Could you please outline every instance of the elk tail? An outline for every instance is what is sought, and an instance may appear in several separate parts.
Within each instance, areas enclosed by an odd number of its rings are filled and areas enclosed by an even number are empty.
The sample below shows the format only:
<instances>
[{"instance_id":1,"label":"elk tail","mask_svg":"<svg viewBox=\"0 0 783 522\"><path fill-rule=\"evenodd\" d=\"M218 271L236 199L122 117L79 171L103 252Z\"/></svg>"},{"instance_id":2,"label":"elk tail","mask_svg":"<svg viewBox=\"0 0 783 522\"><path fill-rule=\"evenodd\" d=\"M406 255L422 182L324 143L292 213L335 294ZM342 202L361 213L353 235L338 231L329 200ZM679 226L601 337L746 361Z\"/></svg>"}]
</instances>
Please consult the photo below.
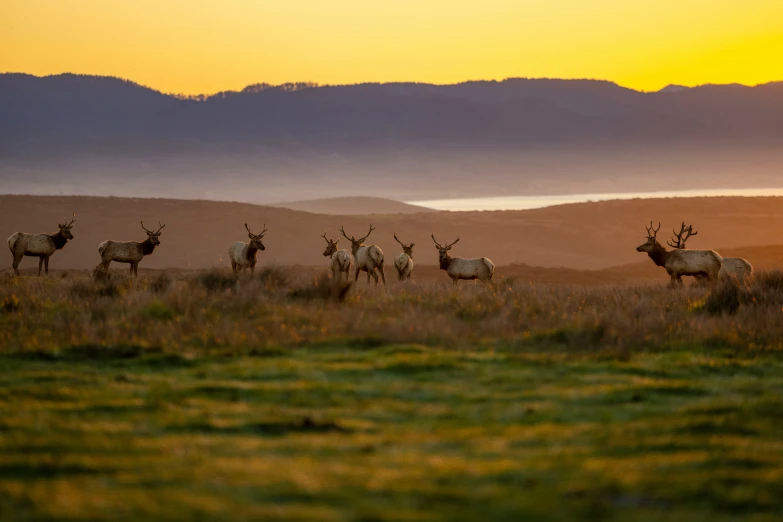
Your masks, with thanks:
<instances>
[{"instance_id":1,"label":"elk tail","mask_svg":"<svg viewBox=\"0 0 783 522\"><path fill-rule=\"evenodd\" d=\"M487 267L489 271L489 279L491 280L494 274L495 265L488 259L486 258L482 258L482 260Z\"/></svg>"},{"instance_id":2,"label":"elk tail","mask_svg":"<svg viewBox=\"0 0 783 522\"><path fill-rule=\"evenodd\" d=\"M8 240L8 245L11 252L14 252L15 245L21 236L21 233L17 232L9 237Z\"/></svg>"},{"instance_id":3,"label":"elk tail","mask_svg":"<svg viewBox=\"0 0 783 522\"><path fill-rule=\"evenodd\" d=\"M99 254L102 256L108 245L108 241L105 241L99 245L98 250Z\"/></svg>"},{"instance_id":4,"label":"elk tail","mask_svg":"<svg viewBox=\"0 0 783 522\"><path fill-rule=\"evenodd\" d=\"M384 262L384 258L383 254L381 250L377 248L370 248L369 255L374 262L376 266L382 267Z\"/></svg>"}]
</instances>

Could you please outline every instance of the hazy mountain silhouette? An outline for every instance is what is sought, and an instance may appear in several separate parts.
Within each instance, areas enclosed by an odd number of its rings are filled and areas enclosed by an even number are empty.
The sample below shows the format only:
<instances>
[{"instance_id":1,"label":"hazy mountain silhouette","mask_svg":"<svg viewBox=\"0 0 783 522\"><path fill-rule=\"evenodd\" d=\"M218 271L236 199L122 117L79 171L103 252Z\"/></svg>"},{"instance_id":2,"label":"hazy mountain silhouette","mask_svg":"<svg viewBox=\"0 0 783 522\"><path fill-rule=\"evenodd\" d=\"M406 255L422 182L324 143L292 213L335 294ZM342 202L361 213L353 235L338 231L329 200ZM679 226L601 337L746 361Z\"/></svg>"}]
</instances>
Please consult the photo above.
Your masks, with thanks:
<instances>
[{"instance_id":1,"label":"hazy mountain silhouette","mask_svg":"<svg viewBox=\"0 0 783 522\"><path fill-rule=\"evenodd\" d=\"M319 87L313 84L252 85L242 91L197 97L172 96L116 78L67 74L40 78L23 74L0 74L0 172L3 192L23 186L35 193L54 183L59 191L86 193L84 183L119 188L118 182L136 194L154 180L168 196L245 197L239 188L251 183L267 183L267 192L253 194L267 201L356 194L397 197L470 195L475 193L494 194L559 184L604 182L610 186L623 176L638 177L650 184L648 169L682 182L683 172L670 172L690 163L701 179L730 179L744 171L742 182L777 174L783 133L783 83L749 87L734 85L670 88L646 94L603 81L530 79L468 82L445 86L411 83L369 84ZM295 192L292 182L326 184L326 188Z\"/></svg>"}]
</instances>

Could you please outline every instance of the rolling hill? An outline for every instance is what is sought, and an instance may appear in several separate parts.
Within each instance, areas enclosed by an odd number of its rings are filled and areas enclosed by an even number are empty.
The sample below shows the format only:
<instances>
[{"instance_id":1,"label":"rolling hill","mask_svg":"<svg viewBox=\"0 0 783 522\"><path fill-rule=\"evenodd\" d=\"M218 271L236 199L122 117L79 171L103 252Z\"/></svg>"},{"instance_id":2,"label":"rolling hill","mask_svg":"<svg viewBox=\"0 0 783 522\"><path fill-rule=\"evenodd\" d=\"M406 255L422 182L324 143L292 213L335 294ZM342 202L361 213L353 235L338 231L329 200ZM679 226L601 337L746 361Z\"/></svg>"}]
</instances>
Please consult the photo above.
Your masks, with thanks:
<instances>
[{"instance_id":1,"label":"rolling hill","mask_svg":"<svg viewBox=\"0 0 783 522\"><path fill-rule=\"evenodd\" d=\"M403 241L415 242L414 259L418 266L435 265L438 257L429 234L445 242L461 237L452 254L465 257L489 256L498 266L517 264L548 268L564 267L575 270L608 270L632 277L665 278L665 274L634 248L645 240L644 223L652 219L663 222L661 238L668 238L667 231L683 220L693 223L700 234L689 242L689 248L715 248L725 255L743 255L758 267L781 267L783 252L777 245L783 244L783 198L704 198L613 201L566 205L534 210L497 212L444 212L365 216L334 216L238 203L204 201L126 198L25 196L0 196L0 236L7 237L16 231L55 232L56 223L75 212L78 218L73 231L76 239L53 257L52 268L89 269L98 263L97 245L105 239L140 240L145 238L138 222L143 219L148 225L161 221L167 224L160 249L142 263L142 268L204 268L228 265L227 250L232 241L247 239L243 223L259 229L265 222L270 230L264 240L267 250L260 254L260 264L324 266L322 232L338 238L340 225L350 234L365 234L371 222L377 229L369 238L386 252L387 270L391 270L391 259L400 249L391 234L396 233ZM10 267L11 257L7 251L5 264ZM22 265L31 266L35 261L28 259Z\"/></svg>"}]
</instances>

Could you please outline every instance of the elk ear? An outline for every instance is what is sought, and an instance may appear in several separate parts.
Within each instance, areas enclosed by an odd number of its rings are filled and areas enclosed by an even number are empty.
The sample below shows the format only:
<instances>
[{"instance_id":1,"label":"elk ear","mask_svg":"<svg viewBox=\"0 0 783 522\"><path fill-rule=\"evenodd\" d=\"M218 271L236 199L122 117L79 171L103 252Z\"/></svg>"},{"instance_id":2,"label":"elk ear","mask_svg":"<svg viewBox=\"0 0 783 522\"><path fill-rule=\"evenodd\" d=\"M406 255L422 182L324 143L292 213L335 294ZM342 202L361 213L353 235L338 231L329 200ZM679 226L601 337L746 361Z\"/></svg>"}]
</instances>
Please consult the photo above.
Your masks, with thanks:
<instances>
[{"instance_id":1,"label":"elk ear","mask_svg":"<svg viewBox=\"0 0 783 522\"><path fill-rule=\"evenodd\" d=\"M341 240L338 239L332 243L336 246L338 243L339 245L339 241Z\"/></svg>"},{"instance_id":2,"label":"elk ear","mask_svg":"<svg viewBox=\"0 0 783 522\"><path fill-rule=\"evenodd\" d=\"M148 236L152 236L154 234L150 231L147 231Z\"/></svg>"},{"instance_id":3,"label":"elk ear","mask_svg":"<svg viewBox=\"0 0 783 522\"><path fill-rule=\"evenodd\" d=\"M248 236L250 239L254 239L254 235L251 233L249 233Z\"/></svg>"}]
</instances>

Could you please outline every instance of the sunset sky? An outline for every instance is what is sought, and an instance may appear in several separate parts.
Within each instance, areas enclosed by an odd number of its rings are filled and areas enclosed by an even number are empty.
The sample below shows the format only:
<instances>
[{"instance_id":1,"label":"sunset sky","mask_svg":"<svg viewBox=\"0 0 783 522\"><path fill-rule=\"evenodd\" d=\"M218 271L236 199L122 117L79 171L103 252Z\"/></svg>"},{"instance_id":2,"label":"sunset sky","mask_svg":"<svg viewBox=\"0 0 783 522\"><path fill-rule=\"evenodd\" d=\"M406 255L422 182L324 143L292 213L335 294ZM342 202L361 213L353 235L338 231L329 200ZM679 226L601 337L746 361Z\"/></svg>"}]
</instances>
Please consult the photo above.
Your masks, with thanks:
<instances>
[{"instance_id":1,"label":"sunset sky","mask_svg":"<svg viewBox=\"0 0 783 522\"><path fill-rule=\"evenodd\" d=\"M0 0L0 72L24 72L39 75L67 72L120 76L166 92L194 94L239 89L249 84L306 81L334 84L399 81L450 83L473 79L502 79L508 77L604 78L639 90L656 90L668 84L739 83L754 84L783 79L783 0L396 0L392 1L340 0Z\"/></svg>"}]
</instances>

